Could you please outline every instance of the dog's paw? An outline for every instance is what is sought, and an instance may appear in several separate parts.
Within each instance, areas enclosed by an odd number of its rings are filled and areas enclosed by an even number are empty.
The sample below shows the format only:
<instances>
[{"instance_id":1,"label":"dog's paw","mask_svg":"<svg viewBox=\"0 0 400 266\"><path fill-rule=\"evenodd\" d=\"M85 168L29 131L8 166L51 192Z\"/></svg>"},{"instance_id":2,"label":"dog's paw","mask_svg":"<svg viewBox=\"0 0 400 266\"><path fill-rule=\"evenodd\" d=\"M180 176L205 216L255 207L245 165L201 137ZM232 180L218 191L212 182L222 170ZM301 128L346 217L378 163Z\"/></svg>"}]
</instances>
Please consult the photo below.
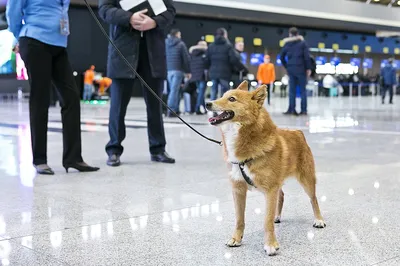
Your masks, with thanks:
<instances>
[{"instance_id":1,"label":"dog's paw","mask_svg":"<svg viewBox=\"0 0 400 266\"><path fill-rule=\"evenodd\" d=\"M313 227L318 228L325 228L326 226L325 222L322 220L315 220L313 226Z\"/></svg>"},{"instance_id":2,"label":"dog's paw","mask_svg":"<svg viewBox=\"0 0 400 266\"><path fill-rule=\"evenodd\" d=\"M278 254L279 247L278 246L274 246L264 245L264 249L268 256L274 256Z\"/></svg>"},{"instance_id":3,"label":"dog's paw","mask_svg":"<svg viewBox=\"0 0 400 266\"><path fill-rule=\"evenodd\" d=\"M225 244L229 247L238 247L242 245L242 241L241 240L237 240L234 238L232 238Z\"/></svg>"},{"instance_id":4,"label":"dog's paw","mask_svg":"<svg viewBox=\"0 0 400 266\"><path fill-rule=\"evenodd\" d=\"M275 223L281 223L281 217L280 216L276 216L274 222Z\"/></svg>"}]
</instances>

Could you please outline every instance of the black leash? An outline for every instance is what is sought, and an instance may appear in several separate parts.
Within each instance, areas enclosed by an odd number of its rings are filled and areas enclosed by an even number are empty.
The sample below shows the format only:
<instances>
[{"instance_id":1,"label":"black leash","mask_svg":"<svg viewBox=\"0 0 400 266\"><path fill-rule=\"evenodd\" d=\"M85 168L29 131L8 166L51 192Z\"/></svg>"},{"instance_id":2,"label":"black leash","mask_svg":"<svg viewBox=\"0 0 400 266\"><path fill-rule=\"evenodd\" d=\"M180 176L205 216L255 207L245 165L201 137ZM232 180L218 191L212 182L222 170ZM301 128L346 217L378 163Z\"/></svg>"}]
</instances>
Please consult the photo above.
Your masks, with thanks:
<instances>
[{"instance_id":1,"label":"black leash","mask_svg":"<svg viewBox=\"0 0 400 266\"><path fill-rule=\"evenodd\" d=\"M222 146L222 142L208 137L201 133L183 119L166 104L157 94L144 80L137 72L135 69L129 62L115 44L102 26L100 21L99 21L90 5L88 4L87 0L83 0L93 18L99 27L104 36L108 39L109 42L114 48L125 63L132 71L143 85L152 93L154 97L175 116L184 124L200 136L207 140Z\"/></svg>"}]
</instances>

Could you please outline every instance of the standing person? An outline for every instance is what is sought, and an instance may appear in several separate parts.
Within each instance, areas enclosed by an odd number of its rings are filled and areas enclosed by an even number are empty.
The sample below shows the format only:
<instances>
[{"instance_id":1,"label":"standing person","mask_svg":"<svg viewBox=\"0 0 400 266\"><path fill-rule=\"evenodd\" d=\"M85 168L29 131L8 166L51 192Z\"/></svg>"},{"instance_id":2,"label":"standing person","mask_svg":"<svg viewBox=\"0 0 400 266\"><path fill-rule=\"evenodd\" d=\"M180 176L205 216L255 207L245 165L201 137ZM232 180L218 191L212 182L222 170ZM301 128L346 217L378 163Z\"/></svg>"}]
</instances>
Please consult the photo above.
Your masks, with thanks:
<instances>
[{"instance_id":1,"label":"standing person","mask_svg":"<svg viewBox=\"0 0 400 266\"><path fill-rule=\"evenodd\" d=\"M95 77L95 71L94 73L95 67L96 66L92 65L91 66L88 70L85 71L84 78L84 87L83 100L88 101L90 101L92 97L92 94L94 90L94 84L93 84Z\"/></svg>"},{"instance_id":2,"label":"standing person","mask_svg":"<svg viewBox=\"0 0 400 266\"><path fill-rule=\"evenodd\" d=\"M197 98L195 110L196 114L200 115L204 114L201 111L201 106L205 107L205 102L206 80L207 82L206 75L206 60L207 42L203 41L199 41L197 45L190 47L189 51L191 56L191 63L190 65L192 77L190 80L196 83L198 97Z\"/></svg>"},{"instance_id":3,"label":"standing person","mask_svg":"<svg viewBox=\"0 0 400 266\"><path fill-rule=\"evenodd\" d=\"M381 70L382 86L383 84L382 93L382 104L384 104L385 96L386 96L386 92L389 91L390 98L389 100L389 104L393 104L393 91L395 90L397 83L396 74L396 70L393 65L394 60L392 59L394 58L390 58L383 68Z\"/></svg>"},{"instance_id":4,"label":"standing person","mask_svg":"<svg viewBox=\"0 0 400 266\"><path fill-rule=\"evenodd\" d=\"M74 79L73 72L66 49L69 32L68 13L70 0L57 1L37 0L13 0L7 2L7 17L9 29L19 41L20 53L28 71L30 87L30 97L29 101L31 138L34 166L39 174L54 175L53 171L47 164L47 135L48 111L50 100L50 92L53 82L57 88L60 99L63 129L63 165L67 172L70 167L82 172L96 171L100 168L88 166L81 157L80 100L80 94Z\"/></svg>"},{"instance_id":5,"label":"standing person","mask_svg":"<svg viewBox=\"0 0 400 266\"><path fill-rule=\"evenodd\" d=\"M284 46L281 53L280 57L283 65L286 69L288 73L289 77L289 107L285 115L298 115L296 111L296 89L298 85L300 87L301 95L301 111L300 115L307 115L307 100L306 87L307 79L311 74L311 64L309 50L308 46L304 40L303 36L299 35L297 28L294 27L289 29L289 37L284 39Z\"/></svg>"},{"instance_id":6,"label":"standing person","mask_svg":"<svg viewBox=\"0 0 400 266\"><path fill-rule=\"evenodd\" d=\"M190 57L185 43L181 39L181 34L180 30L176 29L172 29L169 36L166 40L166 54L168 77L168 81L170 85L170 92L168 98L168 105L175 113L179 114L180 92L181 85L184 80L186 72L186 78L190 80ZM172 113L168 112L167 116L171 117L174 116Z\"/></svg>"},{"instance_id":7,"label":"standing person","mask_svg":"<svg viewBox=\"0 0 400 266\"><path fill-rule=\"evenodd\" d=\"M215 100L218 96L218 90L220 84L222 89L221 95L223 94L231 88L229 84L234 70L243 70L239 55L232 46L228 39L228 35L226 29L222 28L218 28L216 32L215 39L214 43L210 44L210 45L207 51L206 62L207 66L209 69L209 76L213 84L211 90L211 100Z\"/></svg>"},{"instance_id":8,"label":"standing person","mask_svg":"<svg viewBox=\"0 0 400 266\"><path fill-rule=\"evenodd\" d=\"M270 62L270 56L265 54L264 59L264 63L260 64L258 69L257 76L258 83L261 85L264 84L267 86L268 94L268 105L270 105L270 97L271 89L273 88L273 84L275 81L275 69L274 65Z\"/></svg>"},{"instance_id":9,"label":"standing person","mask_svg":"<svg viewBox=\"0 0 400 266\"><path fill-rule=\"evenodd\" d=\"M248 73L249 72L247 68L243 63L241 57L241 55L244 51L244 42L240 41L235 43L235 49L238 54L239 54L240 58L240 63L241 65L239 69L234 69L234 71L231 78L233 82L233 88L237 88L240 85L244 78Z\"/></svg>"},{"instance_id":10,"label":"standing person","mask_svg":"<svg viewBox=\"0 0 400 266\"><path fill-rule=\"evenodd\" d=\"M146 15L147 9L134 13L122 9L118 0L99 0L99 15L106 22L110 24L110 35L115 44L152 89L161 97L167 72L166 69L164 29L171 25L175 16L175 9L172 0L162 0L168 10L158 15L151 17ZM110 90L111 94L111 100L109 120L109 130L110 140L106 146L108 156L107 165L112 166L120 166L120 157L124 150L121 144L126 135L125 118L127 107L131 97L135 76L110 43L108 50L108 62L107 67L108 77L113 80ZM152 161L167 163L175 163L175 159L171 158L165 151L166 144L161 103L142 85L144 97L146 103L149 147Z\"/></svg>"}]
</instances>

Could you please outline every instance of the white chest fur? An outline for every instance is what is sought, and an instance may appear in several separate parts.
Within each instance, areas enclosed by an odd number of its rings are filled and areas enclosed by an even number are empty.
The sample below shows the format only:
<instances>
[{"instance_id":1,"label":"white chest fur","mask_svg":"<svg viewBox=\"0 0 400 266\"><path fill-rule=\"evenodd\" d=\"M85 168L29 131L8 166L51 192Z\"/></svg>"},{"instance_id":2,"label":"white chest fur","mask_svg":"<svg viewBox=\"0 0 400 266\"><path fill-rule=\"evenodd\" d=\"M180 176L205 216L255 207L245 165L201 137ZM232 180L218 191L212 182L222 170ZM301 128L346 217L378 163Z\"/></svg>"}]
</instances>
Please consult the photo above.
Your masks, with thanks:
<instances>
[{"instance_id":1,"label":"white chest fur","mask_svg":"<svg viewBox=\"0 0 400 266\"><path fill-rule=\"evenodd\" d=\"M223 124L221 128L225 138L225 143L229 162L238 162L238 160L236 156L236 141L238 137L238 134L240 127L239 125L232 123L229 124L224 125ZM244 179L238 164L232 164L231 178L236 181L244 181ZM245 174L253 180L253 176L247 166L244 167Z\"/></svg>"}]
</instances>

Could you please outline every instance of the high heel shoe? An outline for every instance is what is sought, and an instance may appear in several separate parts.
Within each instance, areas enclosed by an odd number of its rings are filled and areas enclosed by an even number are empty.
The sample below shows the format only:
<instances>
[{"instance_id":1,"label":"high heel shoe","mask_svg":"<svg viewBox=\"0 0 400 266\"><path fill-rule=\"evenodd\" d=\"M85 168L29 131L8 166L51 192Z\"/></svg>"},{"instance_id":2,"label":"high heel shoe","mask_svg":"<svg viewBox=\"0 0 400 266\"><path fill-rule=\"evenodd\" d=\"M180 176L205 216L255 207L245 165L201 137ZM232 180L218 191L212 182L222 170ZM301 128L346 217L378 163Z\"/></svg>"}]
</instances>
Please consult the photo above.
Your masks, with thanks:
<instances>
[{"instance_id":1,"label":"high heel shoe","mask_svg":"<svg viewBox=\"0 0 400 266\"><path fill-rule=\"evenodd\" d=\"M63 164L63 166L68 174L69 167L77 170L80 172L94 172L99 170L101 168L95 167L90 166L83 162L79 162L77 163Z\"/></svg>"},{"instance_id":2,"label":"high heel shoe","mask_svg":"<svg viewBox=\"0 0 400 266\"><path fill-rule=\"evenodd\" d=\"M42 164L38 165L34 165L35 168L37 173L43 175L54 175L54 171L46 164Z\"/></svg>"}]
</instances>

